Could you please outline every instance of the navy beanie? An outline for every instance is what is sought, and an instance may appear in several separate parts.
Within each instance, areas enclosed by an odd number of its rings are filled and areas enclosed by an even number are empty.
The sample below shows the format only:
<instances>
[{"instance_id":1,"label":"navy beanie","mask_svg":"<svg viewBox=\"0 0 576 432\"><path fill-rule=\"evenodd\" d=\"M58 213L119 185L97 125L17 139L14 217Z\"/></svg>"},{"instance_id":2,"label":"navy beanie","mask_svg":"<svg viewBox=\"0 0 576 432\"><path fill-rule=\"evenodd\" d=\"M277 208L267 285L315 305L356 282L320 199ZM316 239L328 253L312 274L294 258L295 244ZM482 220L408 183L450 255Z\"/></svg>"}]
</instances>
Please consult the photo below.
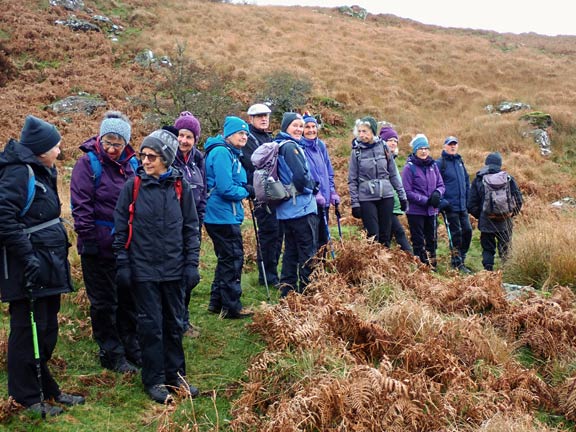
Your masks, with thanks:
<instances>
[{"instance_id":1,"label":"navy beanie","mask_svg":"<svg viewBox=\"0 0 576 432\"><path fill-rule=\"evenodd\" d=\"M303 116L303 117L304 124L311 123L315 123L318 127L318 122L316 118L310 114L309 113L305 113Z\"/></svg>"},{"instance_id":2,"label":"navy beanie","mask_svg":"<svg viewBox=\"0 0 576 432\"><path fill-rule=\"evenodd\" d=\"M298 113L292 112L285 112L282 119L281 126L281 132L285 132L292 122L298 119L303 120L302 116Z\"/></svg>"},{"instance_id":3,"label":"navy beanie","mask_svg":"<svg viewBox=\"0 0 576 432\"><path fill-rule=\"evenodd\" d=\"M485 163L486 166L493 167L500 169L502 165L502 157L500 153L498 152L494 152L489 154L486 158Z\"/></svg>"},{"instance_id":4,"label":"navy beanie","mask_svg":"<svg viewBox=\"0 0 576 432\"><path fill-rule=\"evenodd\" d=\"M21 131L20 144L29 148L34 155L40 155L46 153L58 144L61 140L61 136L55 126L47 122L32 115L28 115L25 120L25 123Z\"/></svg>"},{"instance_id":5,"label":"navy beanie","mask_svg":"<svg viewBox=\"0 0 576 432\"><path fill-rule=\"evenodd\" d=\"M227 116L225 119L223 131L224 138L228 138L227 137L241 131L249 132L249 127L247 123L242 119L238 117L232 116Z\"/></svg>"}]
</instances>

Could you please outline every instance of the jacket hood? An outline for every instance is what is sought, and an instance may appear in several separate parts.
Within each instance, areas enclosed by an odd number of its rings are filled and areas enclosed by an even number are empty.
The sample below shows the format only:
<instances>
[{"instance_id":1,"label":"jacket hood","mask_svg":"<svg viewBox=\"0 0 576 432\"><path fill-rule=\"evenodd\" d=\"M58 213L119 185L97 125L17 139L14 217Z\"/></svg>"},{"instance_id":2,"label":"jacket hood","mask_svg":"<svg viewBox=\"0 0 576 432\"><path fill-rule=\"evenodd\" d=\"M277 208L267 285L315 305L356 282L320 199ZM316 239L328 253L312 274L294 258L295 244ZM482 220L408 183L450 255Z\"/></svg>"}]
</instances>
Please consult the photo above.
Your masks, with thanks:
<instances>
[{"instance_id":1,"label":"jacket hood","mask_svg":"<svg viewBox=\"0 0 576 432\"><path fill-rule=\"evenodd\" d=\"M16 164L23 163L31 165L43 166L36 156L32 152L28 147L22 145L14 139L10 139L5 147L4 152L0 152L0 167Z\"/></svg>"},{"instance_id":2,"label":"jacket hood","mask_svg":"<svg viewBox=\"0 0 576 432\"><path fill-rule=\"evenodd\" d=\"M300 141L296 139L287 133L283 132L279 132L274 139L274 141L279 142L283 141L288 140L292 141L300 145Z\"/></svg>"},{"instance_id":3,"label":"jacket hood","mask_svg":"<svg viewBox=\"0 0 576 432\"><path fill-rule=\"evenodd\" d=\"M414 155L415 154L410 154L408 157L407 162L411 162L415 165L420 166L429 166L436 162L435 161L431 156L429 156L425 159L421 159Z\"/></svg>"},{"instance_id":4,"label":"jacket hood","mask_svg":"<svg viewBox=\"0 0 576 432\"><path fill-rule=\"evenodd\" d=\"M373 142L371 143L365 143L355 138L352 142L352 148L368 149L372 148L376 145L383 141L377 136L375 136Z\"/></svg>"},{"instance_id":5,"label":"jacket hood","mask_svg":"<svg viewBox=\"0 0 576 432\"><path fill-rule=\"evenodd\" d=\"M498 169L492 166L493 165L489 166L485 165L478 171L477 170L476 176L483 176L486 174L490 174L499 172L502 169Z\"/></svg>"},{"instance_id":6,"label":"jacket hood","mask_svg":"<svg viewBox=\"0 0 576 432\"><path fill-rule=\"evenodd\" d=\"M446 159L447 160L458 160L462 159L461 155L457 154L452 155L443 150L441 156L441 157Z\"/></svg>"}]
</instances>

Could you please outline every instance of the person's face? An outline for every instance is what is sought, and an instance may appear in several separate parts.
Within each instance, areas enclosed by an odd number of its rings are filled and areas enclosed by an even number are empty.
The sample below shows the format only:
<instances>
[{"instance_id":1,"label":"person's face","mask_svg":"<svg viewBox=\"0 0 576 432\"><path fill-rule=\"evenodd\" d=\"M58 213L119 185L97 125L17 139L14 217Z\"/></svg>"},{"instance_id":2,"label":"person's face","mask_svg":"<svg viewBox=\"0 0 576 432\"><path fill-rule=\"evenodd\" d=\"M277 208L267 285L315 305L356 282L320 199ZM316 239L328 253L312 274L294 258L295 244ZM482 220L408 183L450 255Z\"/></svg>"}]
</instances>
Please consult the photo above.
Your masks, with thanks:
<instances>
[{"instance_id":1,"label":"person's face","mask_svg":"<svg viewBox=\"0 0 576 432\"><path fill-rule=\"evenodd\" d=\"M300 140L302 137L304 130L304 124L303 120L299 119L296 119L287 127L286 132L288 134L293 138L296 140Z\"/></svg>"},{"instance_id":2,"label":"person's face","mask_svg":"<svg viewBox=\"0 0 576 432\"><path fill-rule=\"evenodd\" d=\"M189 153L192 149L195 144L195 137L193 133L189 130L185 129L180 129L178 135L179 150L185 155Z\"/></svg>"},{"instance_id":3,"label":"person's face","mask_svg":"<svg viewBox=\"0 0 576 432\"><path fill-rule=\"evenodd\" d=\"M365 125L361 125L357 128L358 134L358 140L364 143L372 143L374 139L374 134L369 126Z\"/></svg>"},{"instance_id":4,"label":"person's face","mask_svg":"<svg viewBox=\"0 0 576 432\"><path fill-rule=\"evenodd\" d=\"M316 123L312 122L307 122L304 126L303 136L308 139L312 140L318 137L318 133L317 127Z\"/></svg>"},{"instance_id":5,"label":"person's face","mask_svg":"<svg viewBox=\"0 0 576 432\"><path fill-rule=\"evenodd\" d=\"M150 148L146 147L141 150L139 154L142 164L142 165L146 174L152 177L158 178L167 171L167 169L160 155L155 151Z\"/></svg>"},{"instance_id":6,"label":"person's face","mask_svg":"<svg viewBox=\"0 0 576 432\"><path fill-rule=\"evenodd\" d=\"M447 154L452 155L456 155L458 152L458 143L452 142L445 145L444 146L444 150Z\"/></svg>"},{"instance_id":7,"label":"person's face","mask_svg":"<svg viewBox=\"0 0 576 432\"><path fill-rule=\"evenodd\" d=\"M38 158L43 165L49 168L52 168L61 152L60 145L61 141L59 143L48 151L38 156Z\"/></svg>"},{"instance_id":8,"label":"person's face","mask_svg":"<svg viewBox=\"0 0 576 432\"><path fill-rule=\"evenodd\" d=\"M419 148L416 152L416 157L418 157L420 159L425 159L429 156L430 150L428 147L422 147L424 148Z\"/></svg>"},{"instance_id":9,"label":"person's face","mask_svg":"<svg viewBox=\"0 0 576 432\"><path fill-rule=\"evenodd\" d=\"M386 142L387 145L391 153L395 154L397 150L398 144L398 139L394 138L389 138Z\"/></svg>"},{"instance_id":10,"label":"person's face","mask_svg":"<svg viewBox=\"0 0 576 432\"><path fill-rule=\"evenodd\" d=\"M248 137L248 133L245 131L240 131L228 136L226 139L227 142L235 148L237 149L241 149L246 145Z\"/></svg>"},{"instance_id":11,"label":"person's face","mask_svg":"<svg viewBox=\"0 0 576 432\"><path fill-rule=\"evenodd\" d=\"M125 143L124 139L110 134L108 134L102 137L101 136L101 141L102 147L109 157L113 160L118 160L120 157L125 147Z\"/></svg>"},{"instance_id":12,"label":"person's face","mask_svg":"<svg viewBox=\"0 0 576 432\"><path fill-rule=\"evenodd\" d=\"M264 113L266 114L259 114L251 116L249 116L250 124L251 122L252 126L259 130L264 131L268 130L269 126L269 114Z\"/></svg>"}]
</instances>

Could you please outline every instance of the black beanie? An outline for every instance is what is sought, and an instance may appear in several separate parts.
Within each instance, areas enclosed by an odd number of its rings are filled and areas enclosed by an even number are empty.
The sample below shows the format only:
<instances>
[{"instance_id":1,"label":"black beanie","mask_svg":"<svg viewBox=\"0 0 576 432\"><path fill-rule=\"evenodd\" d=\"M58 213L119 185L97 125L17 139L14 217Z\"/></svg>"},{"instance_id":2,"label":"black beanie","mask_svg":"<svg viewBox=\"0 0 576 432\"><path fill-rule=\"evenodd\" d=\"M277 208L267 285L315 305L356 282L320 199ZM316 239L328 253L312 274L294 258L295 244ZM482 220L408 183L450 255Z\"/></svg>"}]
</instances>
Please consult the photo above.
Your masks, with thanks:
<instances>
[{"instance_id":1,"label":"black beanie","mask_svg":"<svg viewBox=\"0 0 576 432\"><path fill-rule=\"evenodd\" d=\"M281 126L281 132L285 132L292 122L298 119L303 120L302 116L298 113L292 112L285 112L282 119Z\"/></svg>"},{"instance_id":2,"label":"black beanie","mask_svg":"<svg viewBox=\"0 0 576 432\"><path fill-rule=\"evenodd\" d=\"M491 167L495 168L500 169L502 165L502 158L499 152L493 152L488 155L485 161L485 165Z\"/></svg>"},{"instance_id":3,"label":"black beanie","mask_svg":"<svg viewBox=\"0 0 576 432\"><path fill-rule=\"evenodd\" d=\"M22 129L20 139L20 144L27 147L32 151L34 155L40 155L49 151L61 141L61 136L55 126L47 122L32 115L28 115L25 120L25 123Z\"/></svg>"}]
</instances>

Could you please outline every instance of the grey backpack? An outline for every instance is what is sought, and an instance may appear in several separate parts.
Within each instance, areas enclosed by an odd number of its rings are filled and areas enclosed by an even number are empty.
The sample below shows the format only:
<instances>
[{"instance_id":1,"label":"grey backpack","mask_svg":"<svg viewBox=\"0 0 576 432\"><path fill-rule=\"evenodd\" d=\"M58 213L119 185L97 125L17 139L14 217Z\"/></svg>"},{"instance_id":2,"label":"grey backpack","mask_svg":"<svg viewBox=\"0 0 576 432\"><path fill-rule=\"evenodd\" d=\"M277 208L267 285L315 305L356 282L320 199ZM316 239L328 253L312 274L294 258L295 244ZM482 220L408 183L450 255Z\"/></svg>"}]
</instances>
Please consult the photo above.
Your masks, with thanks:
<instances>
[{"instance_id":1,"label":"grey backpack","mask_svg":"<svg viewBox=\"0 0 576 432\"><path fill-rule=\"evenodd\" d=\"M257 201L271 205L278 204L290 198L291 194L285 185L279 180L277 167L280 147L287 141L281 142L271 142L260 145L253 153L251 157L251 161L256 169L253 175L253 184Z\"/></svg>"},{"instance_id":2,"label":"grey backpack","mask_svg":"<svg viewBox=\"0 0 576 432\"><path fill-rule=\"evenodd\" d=\"M495 173L483 175L484 199L482 210L490 219L499 220L504 220L512 217L515 211L515 202L512 196L510 184L511 178L505 170Z\"/></svg>"}]
</instances>

